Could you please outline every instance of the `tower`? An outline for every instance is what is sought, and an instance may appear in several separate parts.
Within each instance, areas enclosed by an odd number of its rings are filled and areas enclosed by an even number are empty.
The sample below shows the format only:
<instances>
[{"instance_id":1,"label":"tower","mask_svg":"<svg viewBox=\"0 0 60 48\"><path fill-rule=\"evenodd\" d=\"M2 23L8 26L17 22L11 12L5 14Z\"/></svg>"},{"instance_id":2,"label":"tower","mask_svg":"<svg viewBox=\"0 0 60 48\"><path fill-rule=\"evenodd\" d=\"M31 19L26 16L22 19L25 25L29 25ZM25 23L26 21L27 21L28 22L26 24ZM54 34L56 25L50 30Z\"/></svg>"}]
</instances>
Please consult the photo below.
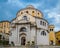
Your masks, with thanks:
<instances>
[{"instance_id":1,"label":"tower","mask_svg":"<svg viewBox=\"0 0 60 48\"><path fill-rule=\"evenodd\" d=\"M49 25L48 29L49 27L49 41L50 45L55 45L55 36L54 29L54 25Z\"/></svg>"}]
</instances>

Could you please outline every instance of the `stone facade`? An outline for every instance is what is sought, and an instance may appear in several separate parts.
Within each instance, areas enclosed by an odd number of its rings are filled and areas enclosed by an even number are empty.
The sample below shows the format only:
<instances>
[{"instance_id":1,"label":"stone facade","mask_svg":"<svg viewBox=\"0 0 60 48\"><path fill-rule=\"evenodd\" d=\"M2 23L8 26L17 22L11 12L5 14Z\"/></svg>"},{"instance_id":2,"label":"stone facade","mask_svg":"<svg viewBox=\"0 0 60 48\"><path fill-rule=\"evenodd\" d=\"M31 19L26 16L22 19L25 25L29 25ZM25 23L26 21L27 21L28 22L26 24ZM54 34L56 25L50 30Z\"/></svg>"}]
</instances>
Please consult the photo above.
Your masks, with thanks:
<instances>
[{"instance_id":1,"label":"stone facade","mask_svg":"<svg viewBox=\"0 0 60 48\"><path fill-rule=\"evenodd\" d=\"M16 46L25 45L29 43L27 42L30 42L30 46L34 41L35 45L49 45L49 31L48 27L49 25L48 21L43 18L43 16L42 12L36 9L32 6L31 5L29 6L25 7L27 8L22 9L17 12L17 17L16 18L12 20L11 25L10 32L11 30L9 38L9 44L14 44Z\"/></svg>"}]
</instances>

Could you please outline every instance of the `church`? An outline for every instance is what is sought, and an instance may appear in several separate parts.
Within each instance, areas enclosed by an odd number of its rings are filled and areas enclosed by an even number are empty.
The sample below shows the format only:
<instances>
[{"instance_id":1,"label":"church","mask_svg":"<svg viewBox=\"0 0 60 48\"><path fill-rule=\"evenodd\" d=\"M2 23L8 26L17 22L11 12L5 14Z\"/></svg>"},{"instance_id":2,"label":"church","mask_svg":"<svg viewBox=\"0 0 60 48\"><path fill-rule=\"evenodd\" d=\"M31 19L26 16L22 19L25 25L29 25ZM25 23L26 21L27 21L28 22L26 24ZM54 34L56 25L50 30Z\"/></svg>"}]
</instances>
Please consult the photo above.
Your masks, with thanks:
<instances>
[{"instance_id":1,"label":"church","mask_svg":"<svg viewBox=\"0 0 60 48\"><path fill-rule=\"evenodd\" d=\"M52 41L50 42L49 40L49 32L50 34L49 30L54 31L53 30L54 27L52 25L50 29L49 27L49 24L47 20L45 18L44 20L43 13L39 10L34 7L35 6L30 5L28 6L27 7L22 9L17 12L16 17L17 18L13 19L10 25L10 33L9 40L9 44L14 44L16 46L27 45L25 44L30 43L30 45L33 43L35 43L35 45L51 45L49 44L51 43L56 44ZM52 27L52 30L51 29Z\"/></svg>"}]
</instances>

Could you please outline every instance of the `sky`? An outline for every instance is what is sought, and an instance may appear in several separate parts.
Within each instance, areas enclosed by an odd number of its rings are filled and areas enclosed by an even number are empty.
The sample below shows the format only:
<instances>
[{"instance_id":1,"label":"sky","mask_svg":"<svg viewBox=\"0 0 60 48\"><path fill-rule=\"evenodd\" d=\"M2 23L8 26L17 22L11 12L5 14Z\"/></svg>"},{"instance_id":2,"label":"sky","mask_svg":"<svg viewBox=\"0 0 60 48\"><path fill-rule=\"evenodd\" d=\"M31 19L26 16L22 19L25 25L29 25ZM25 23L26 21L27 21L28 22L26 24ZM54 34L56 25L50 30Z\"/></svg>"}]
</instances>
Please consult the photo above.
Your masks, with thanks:
<instances>
[{"instance_id":1,"label":"sky","mask_svg":"<svg viewBox=\"0 0 60 48\"><path fill-rule=\"evenodd\" d=\"M0 21L2 21L6 20L10 21L16 17L16 13L21 9L24 8L29 5L32 5L43 13L44 18L48 21L51 26L51 24L55 25L55 29L53 30L58 31L60 30L60 0L0 0Z\"/></svg>"}]
</instances>

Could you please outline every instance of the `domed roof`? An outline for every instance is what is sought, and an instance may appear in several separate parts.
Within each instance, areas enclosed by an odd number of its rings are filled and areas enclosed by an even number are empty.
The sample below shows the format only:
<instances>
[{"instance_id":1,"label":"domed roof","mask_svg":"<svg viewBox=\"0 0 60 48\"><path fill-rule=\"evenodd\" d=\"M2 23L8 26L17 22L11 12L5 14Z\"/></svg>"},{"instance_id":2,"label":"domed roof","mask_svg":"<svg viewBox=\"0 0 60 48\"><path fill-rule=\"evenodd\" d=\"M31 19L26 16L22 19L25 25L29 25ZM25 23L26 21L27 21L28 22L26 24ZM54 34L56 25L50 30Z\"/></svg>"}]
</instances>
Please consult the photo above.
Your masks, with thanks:
<instances>
[{"instance_id":1,"label":"domed roof","mask_svg":"<svg viewBox=\"0 0 60 48\"><path fill-rule=\"evenodd\" d=\"M26 13L27 10L29 12L27 13L35 17L42 18L43 18L43 16L42 12L37 9L33 6L32 5L28 5L27 7L20 10L19 11L17 14L19 13L21 16L21 13ZM34 13L33 14L33 12L34 12Z\"/></svg>"}]
</instances>

